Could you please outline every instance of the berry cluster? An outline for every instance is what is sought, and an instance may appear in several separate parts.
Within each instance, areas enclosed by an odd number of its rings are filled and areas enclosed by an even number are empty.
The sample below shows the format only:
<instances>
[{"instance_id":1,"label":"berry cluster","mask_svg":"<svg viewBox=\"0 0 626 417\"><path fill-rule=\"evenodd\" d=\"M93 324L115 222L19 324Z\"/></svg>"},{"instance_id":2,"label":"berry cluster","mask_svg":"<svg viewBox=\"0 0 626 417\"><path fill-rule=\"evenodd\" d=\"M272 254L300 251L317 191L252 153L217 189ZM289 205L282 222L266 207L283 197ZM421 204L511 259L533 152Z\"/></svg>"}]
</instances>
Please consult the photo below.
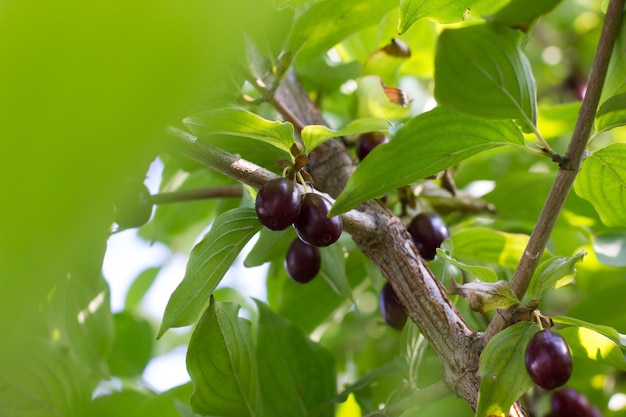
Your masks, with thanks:
<instances>
[{"instance_id":1,"label":"berry cluster","mask_svg":"<svg viewBox=\"0 0 626 417\"><path fill-rule=\"evenodd\" d=\"M286 178L277 178L267 182L259 191L255 204L257 215L261 223L269 230L283 230L292 225L298 237L291 244L286 254L285 267L290 277L296 281L302 283L308 282L316 276L320 269L321 263L321 257L319 247L329 246L338 240L343 230L341 218L337 216L327 217L331 207L330 201L318 194L308 192L302 193L293 181Z\"/></svg>"},{"instance_id":2,"label":"berry cluster","mask_svg":"<svg viewBox=\"0 0 626 417\"><path fill-rule=\"evenodd\" d=\"M527 372L535 384L543 389L550 390L563 386L569 379L572 373L573 364L569 347L563 337L557 333L550 330L541 330L530 339L525 352L525 363ZM572 388L566 387L553 392L551 396L551 411L547 417L601 417L600 411L589 403L585 396Z\"/></svg>"}]
</instances>

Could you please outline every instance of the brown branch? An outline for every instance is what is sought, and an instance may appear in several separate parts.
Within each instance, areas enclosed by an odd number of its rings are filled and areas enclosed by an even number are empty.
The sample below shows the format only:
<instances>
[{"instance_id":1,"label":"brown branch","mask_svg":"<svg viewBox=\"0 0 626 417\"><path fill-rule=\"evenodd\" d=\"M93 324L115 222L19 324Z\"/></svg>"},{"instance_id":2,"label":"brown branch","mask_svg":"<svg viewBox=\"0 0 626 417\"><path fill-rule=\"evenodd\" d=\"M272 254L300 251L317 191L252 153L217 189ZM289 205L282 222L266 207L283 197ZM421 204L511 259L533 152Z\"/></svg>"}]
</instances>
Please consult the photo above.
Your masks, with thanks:
<instances>
[{"instance_id":1,"label":"brown branch","mask_svg":"<svg viewBox=\"0 0 626 417\"><path fill-rule=\"evenodd\" d=\"M511 280L511 288L521 301L529 285L530 281L548 242L552 231L580 168L593 124L599 102L614 44L618 34L625 0L611 0L609 4L598 45L597 53L594 59L588 81L587 89L564 161L561 165L554 182L519 264ZM495 315L485 333L486 341L494 335L512 322L511 310L507 310Z\"/></svg>"},{"instance_id":2,"label":"brown branch","mask_svg":"<svg viewBox=\"0 0 626 417\"><path fill-rule=\"evenodd\" d=\"M158 205L198 200L220 198L231 198L242 197L243 193L241 185L226 185L228 186L211 187L198 189L184 190L155 194L150 197L151 202Z\"/></svg>"}]
</instances>

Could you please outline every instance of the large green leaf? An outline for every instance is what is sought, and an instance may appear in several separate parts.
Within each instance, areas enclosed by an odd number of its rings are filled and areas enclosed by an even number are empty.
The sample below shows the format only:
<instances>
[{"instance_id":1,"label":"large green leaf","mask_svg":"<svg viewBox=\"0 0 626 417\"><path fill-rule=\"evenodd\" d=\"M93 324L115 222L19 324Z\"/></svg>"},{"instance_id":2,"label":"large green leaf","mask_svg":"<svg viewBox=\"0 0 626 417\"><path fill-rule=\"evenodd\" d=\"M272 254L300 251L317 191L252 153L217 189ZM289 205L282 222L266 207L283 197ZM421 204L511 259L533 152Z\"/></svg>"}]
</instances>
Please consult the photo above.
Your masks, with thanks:
<instances>
[{"instance_id":1,"label":"large green leaf","mask_svg":"<svg viewBox=\"0 0 626 417\"><path fill-rule=\"evenodd\" d=\"M600 333L592 329L585 327L576 327L572 326L558 331L566 340L571 350L574 357L586 357L593 360L604 362L621 370L626 372L626 360L622 351L614 341Z\"/></svg>"},{"instance_id":2,"label":"large green leaf","mask_svg":"<svg viewBox=\"0 0 626 417\"><path fill-rule=\"evenodd\" d=\"M540 299L544 291L551 288L557 289L570 283L574 280L576 273L575 265L582 260L586 253L584 250L571 257L555 256L541 263L533 276L528 288L528 294L532 299L536 300Z\"/></svg>"},{"instance_id":3,"label":"large green leaf","mask_svg":"<svg viewBox=\"0 0 626 417\"><path fill-rule=\"evenodd\" d=\"M273 312L265 303L257 302L259 313L257 348L257 360L263 398L263 416L274 416L306 417L313 414L322 417L330 417L334 415L332 407L320 408L336 394L336 380L333 356L320 345L311 341L303 331L282 317Z\"/></svg>"},{"instance_id":4,"label":"large green leaf","mask_svg":"<svg viewBox=\"0 0 626 417\"><path fill-rule=\"evenodd\" d=\"M601 104L598 110L595 123L597 132L601 132L606 131L616 127L621 126L626 124L626 84L616 95L612 96Z\"/></svg>"},{"instance_id":5,"label":"large green leaf","mask_svg":"<svg viewBox=\"0 0 626 417\"><path fill-rule=\"evenodd\" d=\"M256 114L240 108L221 108L200 113L187 117L182 121L192 133L199 137L217 134L225 134L239 136L262 141L288 152L294 141L294 129L292 124L288 122L270 121Z\"/></svg>"},{"instance_id":6,"label":"large green leaf","mask_svg":"<svg viewBox=\"0 0 626 417\"><path fill-rule=\"evenodd\" d=\"M206 235L194 248L191 252L184 278L169 299L158 336L159 337L170 328L188 325L194 322L209 299L210 295L215 289L235 259L249 240L259 230L260 225L254 209L246 208L237 208L224 213L216 218L211 229Z\"/></svg>"},{"instance_id":7,"label":"large green leaf","mask_svg":"<svg viewBox=\"0 0 626 417\"><path fill-rule=\"evenodd\" d=\"M452 112L443 108L435 108L408 121L388 144L376 147L359 165L335 203L331 211L331 215L340 214L369 199L381 197L385 193L437 173L473 155L485 150L506 145L524 146L524 140L517 126L511 121L493 120Z\"/></svg>"},{"instance_id":8,"label":"large green leaf","mask_svg":"<svg viewBox=\"0 0 626 417\"><path fill-rule=\"evenodd\" d=\"M526 345L532 336L539 330L538 326L528 322L519 322L503 330L491 339L481 354L479 362L479 374L481 378L481 382L476 413L476 417L502 417L507 416L511 405L528 389L534 384L526 372L524 358Z\"/></svg>"},{"instance_id":9,"label":"large green leaf","mask_svg":"<svg viewBox=\"0 0 626 417\"><path fill-rule=\"evenodd\" d=\"M499 9L502 5L507 3L509 0L457 0L439 1L417 0L400 0L400 14L398 24L398 33L403 34L417 20L421 18L428 18L439 23L451 23L463 21L471 14L473 16L480 16L493 13Z\"/></svg>"},{"instance_id":10,"label":"large green leaf","mask_svg":"<svg viewBox=\"0 0 626 417\"><path fill-rule=\"evenodd\" d=\"M347 36L370 25L378 23L385 14L397 6L397 0L383 0L374 2L362 0L347 2L343 0L324 0L314 4L297 19L287 42L287 50L292 53L299 53L301 59L314 57L332 47Z\"/></svg>"},{"instance_id":11,"label":"large green leaf","mask_svg":"<svg viewBox=\"0 0 626 417\"><path fill-rule=\"evenodd\" d=\"M254 347L250 329L250 322L238 317L239 306L232 303L217 303L211 296L211 301L201 318L191 337L187 355L187 368L193 383L194 391L190 399L191 405L194 411L203 415L218 415L222 417L252 417L261 415L261 400Z\"/></svg>"},{"instance_id":12,"label":"large green leaf","mask_svg":"<svg viewBox=\"0 0 626 417\"><path fill-rule=\"evenodd\" d=\"M469 114L498 119L519 119L526 128L537 123L536 86L528 60L519 47L519 33L512 29L489 24L484 24L455 29L445 29L439 37L435 62L435 97L440 104Z\"/></svg>"},{"instance_id":13,"label":"large green leaf","mask_svg":"<svg viewBox=\"0 0 626 417\"><path fill-rule=\"evenodd\" d=\"M362 133L380 131L386 131L390 126L389 122L384 119L378 118L367 118L365 119L358 119L353 121L341 129L333 130L321 125L313 125L305 126L301 134L307 152L311 151L324 142L335 137L360 134Z\"/></svg>"},{"instance_id":14,"label":"large green leaf","mask_svg":"<svg viewBox=\"0 0 626 417\"><path fill-rule=\"evenodd\" d=\"M603 223L610 227L626 227L626 143L615 143L594 153L583 161L582 168L575 181L574 188L578 195L591 203L598 213Z\"/></svg>"}]
</instances>

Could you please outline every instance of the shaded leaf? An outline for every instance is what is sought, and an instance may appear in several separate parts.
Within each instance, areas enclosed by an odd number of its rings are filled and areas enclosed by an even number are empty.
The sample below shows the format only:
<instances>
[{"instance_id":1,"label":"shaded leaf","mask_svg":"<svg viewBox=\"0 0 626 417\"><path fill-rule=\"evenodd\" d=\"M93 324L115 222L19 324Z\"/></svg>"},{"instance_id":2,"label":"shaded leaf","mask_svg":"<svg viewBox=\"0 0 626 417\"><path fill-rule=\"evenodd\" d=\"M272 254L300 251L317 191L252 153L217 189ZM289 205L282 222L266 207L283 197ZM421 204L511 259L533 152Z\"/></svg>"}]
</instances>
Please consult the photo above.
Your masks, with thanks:
<instances>
[{"instance_id":1,"label":"shaded leaf","mask_svg":"<svg viewBox=\"0 0 626 417\"><path fill-rule=\"evenodd\" d=\"M288 122L270 121L256 114L243 109L234 108L221 108L200 113L187 117L183 120L183 124L195 135L199 137L217 134L223 134L239 136L262 141L272 145L287 152L294 141L294 129L292 124Z\"/></svg>"},{"instance_id":2,"label":"shaded leaf","mask_svg":"<svg viewBox=\"0 0 626 417\"><path fill-rule=\"evenodd\" d=\"M473 155L485 150L506 145L523 146L524 141L520 131L512 121L490 120L452 112L443 108L436 108L410 120L400 129L389 143L375 148L358 166L332 208L331 215L340 214L367 200L380 197L388 192L439 172Z\"/></svg>"},{"instance_id":3,"label":"shaded leaf","mask_svg":"<svg viewBox=\"0 0 626 417\"><path fill-rule=\"evenodd\" d=\"M529 2L525 0L514 0L507 4L494 14L485 18L508 26L523 25L529 23L554 9L562 0L547 0L535 2Z\"/></svg>"},{"instance_id":4,"label":"shaded leaf","mask_svg":"<svg viewBox=\"0 0 626 417\"><path fill-rule=\"evenodd\" d=\"M249 267L259 266L267 262L280 258L284 259L290 244L296 236L292 228L277 231L261 228L258 239L244 260L244 266Z\"/></svg>"},{"instance_id":5,"label":"shaded leaf","mask_svg":"<svg viewBox=\"0 0 626 417\"><path fill-rule=\"evenodd\" d=\"M551 316L553 322L563 324L574 326L583 327L592 330L605 336L609 338L614 342L619 345L626 348L626 335L620 333L615 329L611 327L607 326L599 325L581 320L572 317L562 316Z\"/></svg>"},{"instance_id":6,"label":"shaded leaf","mask_svg":"<svg viewBox=\"0 0 626 417\"><path fill-rule=\"evenodd\" d=\"M529 341L540 328L532 323L524 321L514 324L495 335L489 342L481 354L479 362L479 374L481 378L476 417L490 417L494 416L501 417L507 416L511 405L527 390L534 384L526 372L524 355L526 347Z\"/></svg>"},{"instance_id":7,"label":"shaded leaf","mask_svg":"<svg viewBox=\"0 0 626 417\"><path fill-rule=\"evenodd\" d=\"M557 289L570 283L574 280L576 273L575 265L582 260L587 253L585 251L581 251L571 257L556 256L545 261L540 264L534 274L528 288L528 294L532 299L537 300L541 298L543 293L546 289Z\"/></svg>"},{"instance_id":8,"label":"shaded leaf","mask_svg":"<svg viewBox=\"0 0 626 417\"><path fill-rule=\"evenodd\" d=\"M264 303L258 302L259 314L257 349L257 360L263 398L263 416L274 416L307 417L318 407L324 404L336 394L336 378L333 357L327 350L320 345L311 341L303 331L271 310ZM330 417L334 415L332 407L327 407L316 414L322 417Z\"/></svg>"},{"instance_id":9,"label":"shaded leaf","mask_svg":"<svg viewBox=\"0 0 626 417\"><path fill-rule=\"evenodd\" d=\"M353 301L352 290L348 282L346 271L346 259L345 259L343 246L339 244L334 244L330 246L320 248L320 251L322 260L320 274L337 294Z\"/></svg>"},{"instance_id":10,"label":"shaded leaf","mask_svg":"<svg viewBox=\"0 0 626 417\"><path fill-rule=\"evenodd\" d=\"M498 119L519 119L525 127L537 124L536 86L528 60L519 47L519 33L512 29L486 24L444 30L439 37L435 62L435 99L443 106L473 115Z\"/></svg>"},{"instance_id":11,"label":"shaded leaf","mask_svg":"<svg viewBox=\"0 0 626 417\"><path fill-rule=\"evenodd\" d=\"M449 251L445 251L437 248L437 255L443 258L448 262L460 269L474 276L479 280L483 282L490 283L495 283L498 279L497 274L489 268L483 266L473 265L469 265L455 259L450 255Z\"/></svg>"},{"instance_id":12,"label":"shaded leaf","mask_svg":"<svg viewBox=\"0 0 626 417\"><path fill-rule=\"evenodd\" d=\"M194 388L190 401L193 411L205 415L217 415L224 417L260 416L261 400L254 347L250 331L250 322L238 317L239 306L232 303L217 303L212 296L210 303L201 318L191 337L186 360L188 369Z\"/></svg>"},{"instance_id":13,"label":"shaded leaf","mask_svg":"<svg viewBox=\"0 0 626 417\"><path fill-rule=\"evenodd\" d=\"M566 340L572 352L574 357L586 357L590 359L603 362L623 371L626 371L626 360L622 351L614 341L598 332L589 328L583 327L575 327L571 326L561 330L559 332Z\"/></svg>"},{"instance_id":14,"label":"shaded leaf","mask_svg":"<svg viewBox=\"0 0 626 417\"><path fill-rule=\"evenodd\" d=\"M191 324L196 320L202 309L232 263L252 236L261 228L255 210L250 208L237 208L224 213L216 218L210 230L191 252L184 278L172 294L167 304L158 337L162 336L165 331L172 327L179 327Z\"/></svg>"},{"instance_id":15,"label":"shaded leaf","mask_svg":"<svg viewBox=\"0 0 626 417\"><path fill-rule=\"evenodd\" d=\"M115 325L115 340L110 354L108 360L110 370L113 375L120 376L138 376L142 374L146 366L152 357L154 342L154 336L151 323L147 320L136 316L128 312L122 312L114 315Z\"/></svg>"},{"instance_id":16,"label":"shaded leaf","mask_svg":"<svg viewBox=\"0 0 626 417\"><path fill-rule=\"evenodd\" d=\"M307 153L311 151L324 142L330 139L341 136L353 135L370 132L382 131L386 131L390 126L389 122L384 119L378 118L367 118L365 119L358 119L351 122L343 128L337 130L333 130L321 125L309 125L304 127L301 134Z\"/></svg>"},{"instance_id":17,"label":"shaded leaf","mask_svg":"<svg viewBox=\"0 0 626 417\"><path fill-rule=\"evenodd\" d=\"M597 133L607 131L616 127L626 125L626 85L623 89L625 92L621 92L609 98L601 104L598 110L595 122Z\"/></svg>"},{"instance_id":18,"label":"shaded leaf","mask_svg":"<svg viewBox=\"0 0 626 417\"><path fill-rule=\"evenodd\" d=\"M443 2L422 0L400 0L400 14L398 24L398 33L402 34L407 31L415 21L421 18L428 18L439 23L453 23L465 20L469 15L478 16L490 14L498 10L502 5L508 2L505 0L498 0L494 1L484 0L469 0L463 1L455 0Z\"/></svg>"},{"instance_id":19,"label":"shaded leaf","mask_svg":"<svg viewBox=\"0 0 626 417\"><path fill-rule=\"evenodd\" d=\"M574 190L578 195L592 204L605 225L612 227L626 227L626 143L615 143L592 154L583 161L582 167L574 183Z\"/></svg>"},{"instance_id":20,"label":"shaded leaf","mask_svg":"<svg viewBox=\"0 0 626 417\"><path fill-rule=\"evenodd\" d=\"M486 283L482 282L472 282L459 285L453 279L452 284L451 294L458 294L468 299L471 310L479 312L486 312L498 308L507 308L514 305L519 304L519 300L516 295L512 292L509 281L502 280L495 282Z\"/></svg>"}]
</instances>

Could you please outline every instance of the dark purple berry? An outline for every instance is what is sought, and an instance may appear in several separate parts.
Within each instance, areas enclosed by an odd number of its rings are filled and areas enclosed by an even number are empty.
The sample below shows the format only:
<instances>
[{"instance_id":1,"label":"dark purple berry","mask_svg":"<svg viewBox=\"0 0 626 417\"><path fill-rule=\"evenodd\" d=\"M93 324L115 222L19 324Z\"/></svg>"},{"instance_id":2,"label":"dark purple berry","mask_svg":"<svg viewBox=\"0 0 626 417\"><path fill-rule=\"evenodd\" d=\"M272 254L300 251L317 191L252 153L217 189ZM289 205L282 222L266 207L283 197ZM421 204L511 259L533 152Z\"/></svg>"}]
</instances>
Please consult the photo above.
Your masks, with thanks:
<instances>
[{"instance_id":1,"label":"dark purple berry","mask_svg":"<svg viewBox=\"0 0 626 417\"><path fill-rule=\"evenodd\" d=\"M295 231L301 240L310 245L320 247L328 246L337 241L342 233L342 222L340 217L336 216L329 218L328 215L332 205L326 198L318 194L312 193L305 193L302 199L302 206L298 217L294 224Z\"/></svg>"},{"instance_id":2,"label":"dark purple berry","mask_svg":"<svg viewBox=\"0 0 626 417\"><path fill-rule=\"evenodd\" d=\"M572 357L568 346L564 338L557 333L547 330L541 330L533 336L526 347L525 356L525 363L528 374L535 384L542 388L549 390L559 387L566 383L569 379L572 373Z\"/></svg>"},{"instance_id":3,"label":"dark purple berry","mask_svg":"<svg viewBox=\"0 0 626 417\"><path fill-rule=\"evenodd\" d=\"M398 330L401 330L405 324L407 319L407 314L404 308L400 302L391 285L387 282L383 287L380 294L379 303L381 314L385 322L391 327Z\"/></svg>"},{"instance_id":4,"label":"dark purple berry","mask_svg":"<svg viewBox=\"0 0 626 417\"><path fill-rule=\"evenodd\" d=\"M292 224L298 217L300 213L301 203L301 194L298 188L293 181L285 178L276 178L265 183L258 193L255 203L256 212L260 221L267 229L274 230L283 230Z\"/></svg>"},{"instance_id":5,"label":"dark purple berry","mask_svg":"<svg viewBox=\"0 0 626 417\"><path fill-rule=\"evenodd\" d=\"M447 227L443 220L435 213L420 213L414 217L408 227L408 230L421 256L425 259L430 260L434 259L437 249L445 239L449 237L449 232Z\"/></svg>"},{"instance_id":6,"label":"dark purple berry","mask_svg":"<svg viewBox=\"0 0 626 417\"><path fill-rule=\"evenodd\" d=\"M567 388L560 389L554 392L551 397L551 402L552 412L557 416L569 416L573 417L578 416L587 416L586 412L590 406L586 397L572 388L566 387Z\"/></svg>"},{"instance_id":7,"label":"dark purple berry","mask_svg":"<svg viewBox=\"0 0 626 417\"><path fill-rule=\"evenodd\" d=\"M356 143L356 153L359 160L361 161L376 147L389 141L387 136L382 133L378 132L370 132L361 135L358 139Z\"/></svg>"},{"instance_id":8,"label":"dark purple berry","mask_svg":"<svg viewBox=\"0 0 626 417\"><path fill-rule=\"evenodd\" d=\"M321 257L319 248L309 245L296 238L291 244L287 252L284 264L285 264L285 268L291 278L297 282L304 283L311 281L319 272L321 264Z\"/></svg>"},{"instance_id":9,"label":"dark purple berry","mask_svg":"<svg viewBox=\"0 0 626 417\"><path fill-rule=\"evenodd\" d=\"M150 198L150 193L147 187L143 184L129 187L115 203L115 221L121 229L133 228L141 226L149 220L152 214L153 205Z\"/></svg>"}]
</instances>

